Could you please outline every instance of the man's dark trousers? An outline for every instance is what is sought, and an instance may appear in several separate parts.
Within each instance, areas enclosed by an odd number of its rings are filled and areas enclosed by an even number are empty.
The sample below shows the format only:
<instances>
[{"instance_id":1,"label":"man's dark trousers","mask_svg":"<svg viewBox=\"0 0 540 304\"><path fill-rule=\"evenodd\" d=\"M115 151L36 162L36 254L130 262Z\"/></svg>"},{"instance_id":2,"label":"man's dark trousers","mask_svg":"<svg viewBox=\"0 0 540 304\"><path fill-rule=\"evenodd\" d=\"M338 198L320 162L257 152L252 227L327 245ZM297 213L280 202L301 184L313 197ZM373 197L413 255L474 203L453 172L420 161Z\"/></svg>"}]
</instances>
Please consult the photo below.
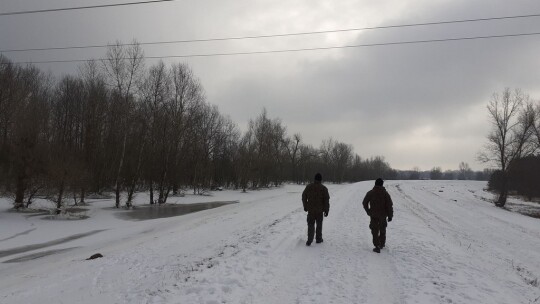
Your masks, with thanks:
<instances>
[{"instance_id":1,"label":"man's dark trousers","mask_svg":"<svg viewBox=\"0 0 540 304\"><path fill-rule=\"evenodd\" d=\"M315 233L316 235L316 241L322 241L322 230L323 216L323 212L308 212L307 218L308 228L308 241L310 244L313 240L314 236ZM316 225L316 230L315 227L315 223Z\"/></svg>"},{"instance_id":2,"label":"man's dark trousers","mask_svg":"<svg viewBox=\"0 0 540 304\"><path fill-rule=\"evenodd\" d=\"M375 247L381 248L385 246L386 236L386 230L387 224L386 217L381 218L375 217L371 217L370 223L369 227L370 227L373 238L373 243Z\"/></svg>"}]
</instances>

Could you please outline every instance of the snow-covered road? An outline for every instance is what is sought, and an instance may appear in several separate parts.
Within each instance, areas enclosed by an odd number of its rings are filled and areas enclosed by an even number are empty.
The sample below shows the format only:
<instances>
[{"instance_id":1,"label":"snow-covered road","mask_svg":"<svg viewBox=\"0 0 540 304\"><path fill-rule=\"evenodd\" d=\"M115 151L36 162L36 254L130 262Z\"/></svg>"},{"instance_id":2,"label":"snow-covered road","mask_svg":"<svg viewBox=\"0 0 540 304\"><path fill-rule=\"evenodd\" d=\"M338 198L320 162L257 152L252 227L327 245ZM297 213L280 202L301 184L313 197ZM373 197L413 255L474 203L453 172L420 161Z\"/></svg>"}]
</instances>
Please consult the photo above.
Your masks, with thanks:
<instances>
[{"instance_id":1,"label":"snow-covered road","mask_svg":"<svg viewBox=\"0 0 540 304\"><path fill-rule=\"evenodd\" d=\"M72 249L21 263L0 263L0 303L378 303L540 303L540 220L497 208L485 201L492 196L482 190L483 182L433 181L390 181L385 185L394 199L395 219L389 224L387 246L380 254L373 253L367 217L361 206L361 200L374 183L368 182L338 186L330 185L331 205L329 217L324 220L324 243L305 247L306 221L299 197L304 187L292 186L251 194L216 194L215 200L239 199L240 203L174 218L138 222L123 226L101 227L109 230L78 240L51 247L50 250ZM0 250L7 250L14 240L0 234ZM88 261L83 259L96 252L102 253L104 258ZM2 262L18 257L14 255L1 258ZM219 196L237 195L241 198ZM30 229L21 227L21 233Z\"/></svg>"}]
</instances>

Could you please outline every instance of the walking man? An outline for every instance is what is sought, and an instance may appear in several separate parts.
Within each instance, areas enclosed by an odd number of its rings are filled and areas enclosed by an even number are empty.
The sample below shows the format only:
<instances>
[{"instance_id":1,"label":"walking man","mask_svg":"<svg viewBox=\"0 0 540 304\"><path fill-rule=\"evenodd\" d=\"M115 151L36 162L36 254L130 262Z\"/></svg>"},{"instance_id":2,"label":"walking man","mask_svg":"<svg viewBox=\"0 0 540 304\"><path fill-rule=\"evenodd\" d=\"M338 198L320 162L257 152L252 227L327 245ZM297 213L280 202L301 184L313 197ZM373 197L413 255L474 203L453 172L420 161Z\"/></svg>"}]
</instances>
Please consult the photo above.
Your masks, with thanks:
<instances>
[{"instance_id":1,"label":"walking man","mask_svg":"<svg viewBox=\"0 0 540 304\"><path fill-rule=\"evenodd\" d=\"M384 181L380 178L375 181L375 185L372 190L368 191L363 201L363 206L370 219L370 227L373 238L373 243L375 247L372 251L380 253L380 249L385 248L386 237L387 217L389 222L392 222L393 212L393 203L389 194L383 186Z\"/></svg>"},{"instance_id":2,"label":"walking man","mask_svg":"<svg viewBox=\"0 0 540 304\"><path fill-rule=\"evenodd\" d=\"M314 182L306 186L306 187L302 194L302 199L304 210L307 214L308 234L306 245L310 246L313 240L315 233L316 243L323 243L322 232L323 215L327 218L329 211L329 196L328 189L321 183L322 177L320 173L317 173L314 178ZM316 229L314 228L316 223Z\"/></svg>"}]
</instances>

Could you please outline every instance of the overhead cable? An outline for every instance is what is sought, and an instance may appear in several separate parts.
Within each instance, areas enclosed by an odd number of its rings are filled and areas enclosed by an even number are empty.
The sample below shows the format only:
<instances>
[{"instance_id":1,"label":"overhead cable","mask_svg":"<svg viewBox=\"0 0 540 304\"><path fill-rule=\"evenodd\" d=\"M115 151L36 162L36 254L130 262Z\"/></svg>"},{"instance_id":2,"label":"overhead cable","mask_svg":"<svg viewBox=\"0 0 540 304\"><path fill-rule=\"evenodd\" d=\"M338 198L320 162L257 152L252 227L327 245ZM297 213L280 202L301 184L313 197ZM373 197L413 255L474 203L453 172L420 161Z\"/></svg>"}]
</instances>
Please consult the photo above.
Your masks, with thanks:
<instances>
[{"instance_id":1,"label":"overhead cable","mask_svg":"<svg viewBox=\"0 0 540 304\"><path fill-rule=\"evenodd\" d=\"M32 14L41 13L54 12L63 11L80 10L100 8L137 5L146 4L150 4L162 2L171 2L177 0L149 0L151 1L131 2L124 3L108 4L98 5L84 6L74 7L58 8L46 9L34 10L18 11L12 12L0 13L0 16L8 16L15 15Z\"/></svg>"},{"instance_id":2,"label":"overhead cable","mask_svg":"<svg viewBox=\"0 0 540 304\"><path fill-rule=\"evenodd\" d=\"M518 15L484 18L466 19L446 21L404 24L369 27L313 31L290 33L274 34L247 36L239 36L195 39L177 40L130 43L119 43L118 46L131 46L136 44L143 45L154 45L168 44L191 43L219 41L238 40L268 38L294 36L310 35L357 31L366 30L372 30L398 28L409 27L426 26L461 23L474 22L481 22L499 20L529 18L536 17L540 17L540 13L538 14ZM0 53L36 51L64 50L73 49L103 48L111 46L111 44L95 44L93 45L78 45L72 46L50 47L27 48L15 49L8 49L0 50Z\"/></svg>"},{"instance_id":3,"label":"overhead cable","mask_svg":"<svg viewBox=\"0 0 540 304\"><path fill-rule=\"evenodd\" d=\"M535 32L531 33L523 33L499 35L479 36L470 37L448 38L440 39L418 40L392 42L365 44L348 45L340 46L319 47L309 48L289 49L260 51L240 52L218 53L196 54L177 55L157 56L145 56L146 59L186 58L203 57L233 56L246 55L268 54L279 53L286 53L310 51L356 48L366 47L389 46L401 45L418 44L443 42L466 41L470 40L489 39L513 37L535 36L540 35L540 32ZM97 60L107 61L106 57L99 59L85 59L63 60L34 61L18 62L13 62L16 64L32 64L55 63L65 63L88 62ZM127 58L121 58L128 60L133 58L125 57Z\"/></svg>"}]
</instances>

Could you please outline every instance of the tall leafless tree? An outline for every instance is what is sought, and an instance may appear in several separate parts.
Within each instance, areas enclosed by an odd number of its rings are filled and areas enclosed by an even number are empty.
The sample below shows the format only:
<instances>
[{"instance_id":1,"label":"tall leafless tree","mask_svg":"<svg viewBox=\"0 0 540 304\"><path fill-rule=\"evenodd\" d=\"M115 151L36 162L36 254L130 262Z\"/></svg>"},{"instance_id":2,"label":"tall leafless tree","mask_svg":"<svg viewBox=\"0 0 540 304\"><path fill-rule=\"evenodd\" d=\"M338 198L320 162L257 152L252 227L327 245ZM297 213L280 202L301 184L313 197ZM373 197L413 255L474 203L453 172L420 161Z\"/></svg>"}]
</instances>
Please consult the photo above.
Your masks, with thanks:
<instances>
[{"instance_id":1,"label":"tall leafless tree","mask_svg":"<svg viewBox=\"0 0 540 304\"><path fill-rule=\"evenodd\" d=\"M430 179L433 180L441 180L443 176L443 175L441 167L434 167L430 172Z\"/></svg>"},{"instance_id":2,"label":"tall leafless tree","mask_svg":"<svg viewBox=\"0 0 540 304\"><path fill-rule=\"evenodd\" d=\"M540 101L537 101L536 105L533 109L534 113L534 121L533 128L535 143L535 147L536 153L540 153Z\"/></svg>"},{"instance_id":3,"label":"tall leafless tree","mask_svg":"<svg viewBox=\"0 0 540 304\"><path fill-rule=\"evenodd\" d=\"M49 104L51 97L52 82L49 77L36 68L29 66L23 68L17 66L3 71L4 75L11 79L4 80L14 86L10 88L2 88L2 103L9 106L8 115L3 117L4 131L7 136L4 149L8 154L8 171L15 181L15 193L14 208L20 208L25 206L24 199L27 191L31 189L31 183L36 180L36 175L43 175L46 170L46 163L48 146L47 142L49 135Z\"/></svg>"},{"instance_id":4,"label":"tall leafless tree","mask_svg":"<svg viewBox=\"0 0 540 304\"><path fill-rule=\"evenodd\" d=\"M83 119L84 115L83 109L84 89L84 85L81 79L71 76L64 76L57 85L54 98L51 104L51 116L50 120L52 127L50 146L51 155L50 159L49 178L57 190L56 201L58 211L62 208L64 198L69 191L75 191L82 181L80 179L83 169L82 159L84 139Z\"/></svg>"},{"instance_id":5,"label":"tall leafless tree","mask_svg":"<svg viewBox=\"0 0 540 304\"><path fill-rule=\"evenodd\" d=\"M129 126L134 105L134 101L135 87L139 79L144 68L144 54L139 44L135 41L127 47L117 40L116 43L110 46L107 51L105 59L102 61L103 65L103 70L108 80L109 85L113 88L116 98L113 99L116 104L116 108L124 111L118 111L123 114L115 117L117 123L115 127L120 136L115 146L119 149L119 154L116 162L115 187L115 205L118 209L120 205L121 176L123 165L125 160L126 148Z\"/></svg>"},{"instance_id":6,"label":"tall leafless tree","mask_svg":"<svg viewBox=\"0 0 540 304\"><path fill-rule=\"evenodd\" d=\"M291 177L294 182L299 183L300 181L298 178L297 172L300 161L301 136L298 132L297 133L290 138L285 138L285 146L289 160L289 162L291 169Z\"/></svg>"},{"instance_id":7,"label":"tall leafless tree","mask_svg":"<svg viewBox=\"0 0 540 304\"><path fill-rule=\"evenodd\" d=\"M107 183L107 167L105 143L106 126L107 116L110 111L110 95L103 76L100 72L96 61L89 61L82 66L79 70L79 77L82 79L84 87L83 109L83 152L82 161L84 168L82 175L84 181L80 186L80 201L84 202L86 191L101 192Z\"/></svg>"},{"instance_id":8,"label":"tall leafless tree","mask_svg":"<svg viewBox=\"0 0 540 304\"><path fill-rule=\"evenodd\" d=\"M479 153L478 159L483 162L490 162L495 164L500 172L501 176L501 183L498 198L496 202L497 206L503 207L506 202L508 194L508 168L511 162L526 155L530 152L529 144L529 140L532 134L532 127L528 103L529 97L519 89L511 90L507 87L501 94L495 93L492 98L487 107L492 125L492 130L488 137L488 141L483 151Z\"/></svg>"},{"instance_id":9,"label":"tall leafless tree","mask_svg":"<svg viewBox=\"0 0 540 304\"><path fill-rule=\"evenodd\" d=\"M459 167L458 180L468 180L472 179L473 172L470 167L468 163L464 162L460 162Z\"/></svg>"}]
</instances>

